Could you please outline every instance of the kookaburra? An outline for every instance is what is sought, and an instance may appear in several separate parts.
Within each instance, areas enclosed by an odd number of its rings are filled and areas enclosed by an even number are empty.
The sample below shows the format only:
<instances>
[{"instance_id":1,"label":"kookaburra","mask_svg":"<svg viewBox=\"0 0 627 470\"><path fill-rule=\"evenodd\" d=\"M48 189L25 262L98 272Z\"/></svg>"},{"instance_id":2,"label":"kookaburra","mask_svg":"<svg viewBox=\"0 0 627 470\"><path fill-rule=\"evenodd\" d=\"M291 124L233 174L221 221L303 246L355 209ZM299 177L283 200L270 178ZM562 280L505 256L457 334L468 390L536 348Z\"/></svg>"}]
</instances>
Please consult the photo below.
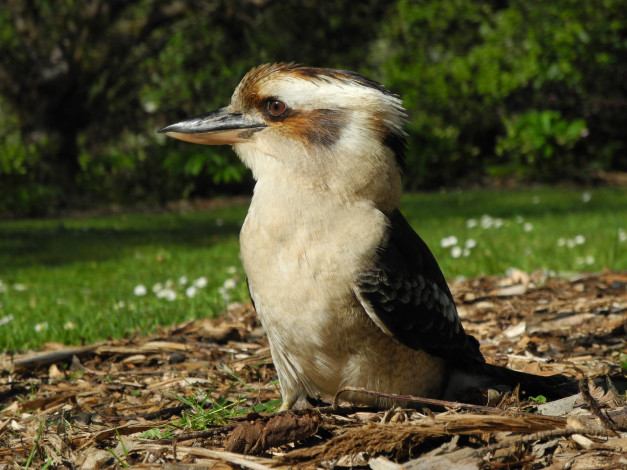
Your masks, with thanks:
<instances>
[{"instance_id":1,"label":"kookaburra","mask_svg":"<svg viewBox=\"0 0 627 470\"><path fill-rule=\"evenodd\" d=\"M262 65L249 71L237 87L227 107L164 127L159 131L173 138L208 145L230 145L256 179L253 198L240 235L241 256L253 302L266 332L279 379L284 409L290 409L298 399L333 396L342 387L359 387L382 392L437 398L455 398L467 388L520 383L531 393L557 394L554 387L561 379L551 380L486 364L476 339L464 331L447 283L432 253L399 212L406 114L400 99L376 82L354 72L285 64ZM392 404L387 400L355 392L342 397L360 403L381 407Z\"/></svg>"}]
</instances>

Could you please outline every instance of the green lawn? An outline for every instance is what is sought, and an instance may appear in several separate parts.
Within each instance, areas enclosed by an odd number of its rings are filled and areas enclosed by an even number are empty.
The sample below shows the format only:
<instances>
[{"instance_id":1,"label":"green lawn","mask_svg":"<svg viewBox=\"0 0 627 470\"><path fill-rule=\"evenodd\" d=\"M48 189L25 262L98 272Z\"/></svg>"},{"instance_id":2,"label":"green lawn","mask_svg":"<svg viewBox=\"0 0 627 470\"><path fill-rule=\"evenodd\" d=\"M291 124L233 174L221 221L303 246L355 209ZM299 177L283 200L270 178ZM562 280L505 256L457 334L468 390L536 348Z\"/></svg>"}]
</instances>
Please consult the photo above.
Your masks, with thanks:
<instances>
[{"instance_id":1,"label":"green lawn","mask_svg":"<svg viewBox=\"0 0 627 470\"><path fill-rule=\"evenodd\" d=\"M237 236L247 208L239 205L227 209L177 214L129 214L93 217L0 222L0 348L12 350L36 347L50 341L74 344L153 330L157 326L220 313L230 301L247 300L246 284L239 260ZM606 188L589 190L543 188L505 192L488 190L406 195L402 207L403 212L433 250L447 278L484 274L503 274L510 266L528 271L543 269L561 272L627 268L627 190Z\"/></svg>"}]
</instances>

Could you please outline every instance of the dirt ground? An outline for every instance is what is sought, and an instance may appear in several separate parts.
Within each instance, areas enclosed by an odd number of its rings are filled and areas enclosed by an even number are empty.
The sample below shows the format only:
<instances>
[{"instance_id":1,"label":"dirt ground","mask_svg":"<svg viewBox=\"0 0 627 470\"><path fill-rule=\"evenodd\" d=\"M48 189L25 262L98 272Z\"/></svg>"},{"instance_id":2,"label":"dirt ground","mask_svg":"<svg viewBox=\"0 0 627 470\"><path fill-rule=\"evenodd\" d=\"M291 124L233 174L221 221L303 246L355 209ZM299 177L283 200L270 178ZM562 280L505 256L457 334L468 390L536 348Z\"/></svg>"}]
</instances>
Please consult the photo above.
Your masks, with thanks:
<instances>
[{"instance_id":1,"label":"dirt ground","mask_svg":"<svg viewBox=\"0 0 627 470\"><path fill-rule=\"evenodd\" d=\"M377 411L353 407L339 399L339 409L323 404L314 408L278 414L270 413L267 404L280 397L266 338L250 305L233 305L221 319L190 322L161 330L154 336L139 336L78 347L50 344L37 352L0 355L0 468L109 469L127 467L173 469L368 466L376 470L412 469L545 468L558 469L627 468L627 406L624 397L627 380L627 273L578 274L567 278L549 278L545 274L516 272L507 277L483 277L456 282L451 286L467 331L478 338L487 361L542 375L562 373L580 380L581 393L555 402L539 403L521 399L516 393L487 392L477 407L450 404L444 407L417 405L418 410Z\"/></svg>"}]
</instances>

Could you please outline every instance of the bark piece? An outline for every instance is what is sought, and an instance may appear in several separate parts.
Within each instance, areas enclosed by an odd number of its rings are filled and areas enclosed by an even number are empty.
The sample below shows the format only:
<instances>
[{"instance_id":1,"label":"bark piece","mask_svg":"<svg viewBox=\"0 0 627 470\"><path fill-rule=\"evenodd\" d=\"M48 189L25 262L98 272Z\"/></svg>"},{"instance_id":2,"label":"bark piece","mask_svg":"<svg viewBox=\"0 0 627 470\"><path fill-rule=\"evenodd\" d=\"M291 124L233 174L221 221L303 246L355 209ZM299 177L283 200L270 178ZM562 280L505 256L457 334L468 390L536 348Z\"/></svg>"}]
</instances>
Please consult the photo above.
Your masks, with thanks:
<instances>
[{"instance_id":1,"label":"bark piece","mask_svg":"<svg viewBox=\"0 0 627 470\"><path fill-rule=\"evenodd\" d=\"M258 454L272 447L276 447L290 443L303 440L313 435L318 429L320 422L320 416L318 412L313 410L305 410L300 412L287 412L276 415L269 419L260 417L252 421L241 424L233 430L228 440L226 447L227 451L247 454Z\"/></svg>"}]
</instances>

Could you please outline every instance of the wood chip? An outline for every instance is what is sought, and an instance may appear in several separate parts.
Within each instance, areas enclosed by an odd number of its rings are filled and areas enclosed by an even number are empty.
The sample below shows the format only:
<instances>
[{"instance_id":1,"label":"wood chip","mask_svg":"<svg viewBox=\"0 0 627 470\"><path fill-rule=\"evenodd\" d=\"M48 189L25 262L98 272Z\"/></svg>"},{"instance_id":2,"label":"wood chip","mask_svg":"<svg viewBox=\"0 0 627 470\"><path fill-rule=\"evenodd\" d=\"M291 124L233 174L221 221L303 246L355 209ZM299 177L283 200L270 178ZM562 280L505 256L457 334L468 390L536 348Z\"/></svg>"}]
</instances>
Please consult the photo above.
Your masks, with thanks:
<instances>
[{"instance_id":1,"label":"wood chip","mask_svg":"<svg viewBox=\"0 0 627 470\"><path fill-rule=\"evenodd\" d=\"M548 278L544 272L514 273L508 278L486 276L454 282L450 285L464 318L464 329L476 336L488 361L542 375L563 374L596 379L589 389L588 403L575 396L545 404L520 403L512 396L492 398L489 409L483 396L480 408L434 408L426 412L395 410L388 412L356 408L334 410L329 407L283 414L249 414L252 408L281 398L266 337L250 305L232 306L222 319L190 321L160 329L155 335L107 341L79 348L49 343L41 350L17 355L0 354L0 401L0 467L25 467L35 441L39 442L29 468L49 466L111 470L123 466L106 448L112 449L125 465L140 468L169 468L179 470L195 468L286 468L291 465L308 467L358 464L381 470L459 468L500 468L533 466L537 468L627 468L627 405L622 397L627 387L627 377L619 362L627 348L627 273L580 274L572 279ZM191 428L189 423L201 416L203 407L216 420ZM263 452L263 457L246 456L226 449ZM144 430L155 434L154 438L142 437ZM609 375L617 392L604 380ZM221 406L230 406L228 413L219 411ZM606 428L609 421L619 432Z\"/></svg>"}]
</instances>

